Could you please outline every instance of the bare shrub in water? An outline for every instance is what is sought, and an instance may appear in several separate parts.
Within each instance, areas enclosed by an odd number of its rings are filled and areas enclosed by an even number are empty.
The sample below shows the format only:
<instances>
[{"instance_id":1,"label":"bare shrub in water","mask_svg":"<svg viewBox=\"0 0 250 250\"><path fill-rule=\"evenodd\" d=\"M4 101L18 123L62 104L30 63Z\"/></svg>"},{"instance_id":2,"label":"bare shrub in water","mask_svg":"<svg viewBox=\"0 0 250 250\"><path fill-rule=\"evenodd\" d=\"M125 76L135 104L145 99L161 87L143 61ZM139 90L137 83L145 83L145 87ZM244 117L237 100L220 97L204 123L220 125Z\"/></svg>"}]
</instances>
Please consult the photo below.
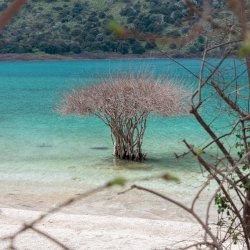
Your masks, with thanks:
<instances>
[{"instance_id":1,"label":"bare shrub in water","mask_svg":"<svg viewBox=\"0 0 250 250\"><path fill-rule=\"evenodd\" d=\"M128 74L115 77L110 77L102 79L101 84L87 88L75 90L70 94L65 97L64 104L61 110L64 114L94 115L101 119L111 129L114 146L114 153L118 158L136 161L144 160L146 155L142 151L142 144L148 118L151 113L163 116L172 116L188 112L184 104L184 100L188 93L182 87L176 85L169 81L164 81L160 79L156 79L152 76L141 74Z\"/></svg>"}]
</instances>

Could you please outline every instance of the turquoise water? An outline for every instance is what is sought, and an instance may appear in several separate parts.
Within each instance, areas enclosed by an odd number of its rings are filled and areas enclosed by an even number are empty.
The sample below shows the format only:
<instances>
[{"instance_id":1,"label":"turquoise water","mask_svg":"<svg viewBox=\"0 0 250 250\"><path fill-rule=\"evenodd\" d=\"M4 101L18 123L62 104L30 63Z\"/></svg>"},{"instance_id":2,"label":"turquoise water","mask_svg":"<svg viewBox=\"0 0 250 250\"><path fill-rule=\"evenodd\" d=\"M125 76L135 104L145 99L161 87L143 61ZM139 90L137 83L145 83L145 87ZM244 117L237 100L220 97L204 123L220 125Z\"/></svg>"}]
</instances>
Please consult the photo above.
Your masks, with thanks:
<instances>
[{"instance_id":1,"label":"turquoise water","mask_svg":"<svg viewBox=\"0 0 250 250\"><path fill-rule=\"evenodd\" d=\"M188 89L192 90L196 87L197 81L192 75L174 63L168 60L150 60L114 60L35 62L4 62L0 63L0 180L9 179L26 181L33 180L42 182L57 181L74 181L80 183L90 184L101 183L115 176L122 176L132 177L150 175L166 172L171 172L180 177L192 176L201 170L191 156L177 162L173 153L182 154L185 149L181 141L186 138L190 143L202 144L208 140L199 125L191 116L166 118L154 117L150 118L144 141L144 150L148 155L148 161L142 164L116 161L112 156L112 146L109 131L102 122L93 117L68 117L58 114L56 109L65 93L73 88L98 83L98 75L107 74L114 72L140 71L145 69L170 78L174 78L177 84L184 84ZM200 60L180 59L179 61L196 73L200 72ZM208 113L212 111L214 105L209 105Z\"/></svg>"}]
</instances>

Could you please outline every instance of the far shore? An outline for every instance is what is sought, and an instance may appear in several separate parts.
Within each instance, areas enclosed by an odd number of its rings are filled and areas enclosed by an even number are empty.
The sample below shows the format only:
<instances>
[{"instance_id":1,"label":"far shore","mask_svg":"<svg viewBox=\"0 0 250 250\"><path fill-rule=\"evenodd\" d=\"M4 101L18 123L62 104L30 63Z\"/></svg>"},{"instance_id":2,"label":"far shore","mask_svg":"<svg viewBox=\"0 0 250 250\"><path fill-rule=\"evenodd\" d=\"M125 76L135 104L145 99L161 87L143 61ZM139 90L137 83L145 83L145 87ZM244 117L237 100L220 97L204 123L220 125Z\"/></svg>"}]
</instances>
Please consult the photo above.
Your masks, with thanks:
<instances>
[{"instance_id":1,"label":"far shore","mask_svg":"<svg viewBox=\"0 0 250 250\"><path fill-rule=\"evenodd\" d=\"M125 54L125 55L118 53L91 53L85 52L87 53L75 54L67 54L63 55L55 54L47 54L25 53L19 53L21 54L14 53L0 54L0 62L13 61L47 61L70 60L100 60L98 59L106 60L133 59L166 59L170 57L173 58L179 58L200 59L201 57L200 55L180 54L174 54L168 53L170 54L163 53L165 54L156 53L134 54Z\"/></svg>"}]
</instances>

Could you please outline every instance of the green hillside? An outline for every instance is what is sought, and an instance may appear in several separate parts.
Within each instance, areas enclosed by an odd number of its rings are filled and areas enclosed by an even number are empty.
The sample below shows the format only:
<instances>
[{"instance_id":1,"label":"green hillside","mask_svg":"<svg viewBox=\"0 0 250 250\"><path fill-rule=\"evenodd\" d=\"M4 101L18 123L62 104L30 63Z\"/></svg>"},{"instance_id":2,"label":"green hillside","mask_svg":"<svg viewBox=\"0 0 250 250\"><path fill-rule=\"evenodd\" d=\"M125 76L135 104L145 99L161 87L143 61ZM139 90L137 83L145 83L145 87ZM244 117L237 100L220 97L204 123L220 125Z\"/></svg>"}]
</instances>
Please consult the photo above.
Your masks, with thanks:
<instances>
[{"instance_id":1,"label":"green hillside","mask_svg":"<svg viewBox=\"0 0 250 250\"><path fill-rule=\"evenodd\" d=\"M128 39L119 39L107 28L107 24L112 20L122 25L122 26L146 33L154 33L163 36L176 38L187 34L190 29L190 23L185 23L182 20L189 15L189 10L184 4L182 0L140 0L136 1L122 0L91 0L87 1L83 0L30 0L25 7L4 31L0 35L0 53L38 53L43 52L51 54L78 54L84 52L116 52L124 54L132 53L135 54L142 54L146 52L157 52L156 44L137 40L132 38ZM202 50L205 39L201 36L189 44L179 48L173 43L164 47L164 50L169 51L178 49L178 52L189 54L199 54ZM222 15L222 5L219 0L213 1L213 7ZM0 10L4 10L10 1L8 0L0 0ZM199 1L193 1L199 6Z\"/></svg>"}]
</instances>

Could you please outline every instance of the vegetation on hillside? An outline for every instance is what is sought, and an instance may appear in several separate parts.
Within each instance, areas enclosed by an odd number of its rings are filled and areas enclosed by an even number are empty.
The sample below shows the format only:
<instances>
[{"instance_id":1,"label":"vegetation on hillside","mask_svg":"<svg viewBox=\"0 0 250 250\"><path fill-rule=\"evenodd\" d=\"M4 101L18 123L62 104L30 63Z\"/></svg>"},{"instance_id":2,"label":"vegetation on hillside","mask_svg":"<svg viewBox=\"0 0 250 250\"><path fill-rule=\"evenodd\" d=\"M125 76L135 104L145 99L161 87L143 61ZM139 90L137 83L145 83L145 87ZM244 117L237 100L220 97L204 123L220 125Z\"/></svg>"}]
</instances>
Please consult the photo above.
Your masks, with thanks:
<instances>
[{"instance_id":1,"label":"vegetation on hillside","mask_svg":"<svg viewBox=\"0 0 250 250\"><path fill-rule=\"evenodd\" d=\"M102 1L90 0L30 0L19 14L4 31L0 33L0 53L39 53L44 52L50 54L78 54L84 52L115 52L123 54L133 53L134 54L142 54L146 52L157 52L157 45L153 42L140 41L134 38L122 39L118 39L107 27L109 22L113 20L125 27L131 29L146 33L153 33L162 36L177 38L186 35L189 31L192 23L182 21L189 16L189 8L185 6L184 1L178 0L174 1L168 0L139 0L135 1L123 0L106 0ZM204 42L204 38L201 34L196 40L187 45L180 47L173 43L164 47L164 51L172 51L178 49L178 53L195 55L200 54L203 49ZM223 5L221 0L213 0L212 3L220 18L224 18L223 9ZM11 0L0 0L0 11L4 10ZM201 0L194 1L199 8L202 8Z\"/></svg>"}]
</instances>

